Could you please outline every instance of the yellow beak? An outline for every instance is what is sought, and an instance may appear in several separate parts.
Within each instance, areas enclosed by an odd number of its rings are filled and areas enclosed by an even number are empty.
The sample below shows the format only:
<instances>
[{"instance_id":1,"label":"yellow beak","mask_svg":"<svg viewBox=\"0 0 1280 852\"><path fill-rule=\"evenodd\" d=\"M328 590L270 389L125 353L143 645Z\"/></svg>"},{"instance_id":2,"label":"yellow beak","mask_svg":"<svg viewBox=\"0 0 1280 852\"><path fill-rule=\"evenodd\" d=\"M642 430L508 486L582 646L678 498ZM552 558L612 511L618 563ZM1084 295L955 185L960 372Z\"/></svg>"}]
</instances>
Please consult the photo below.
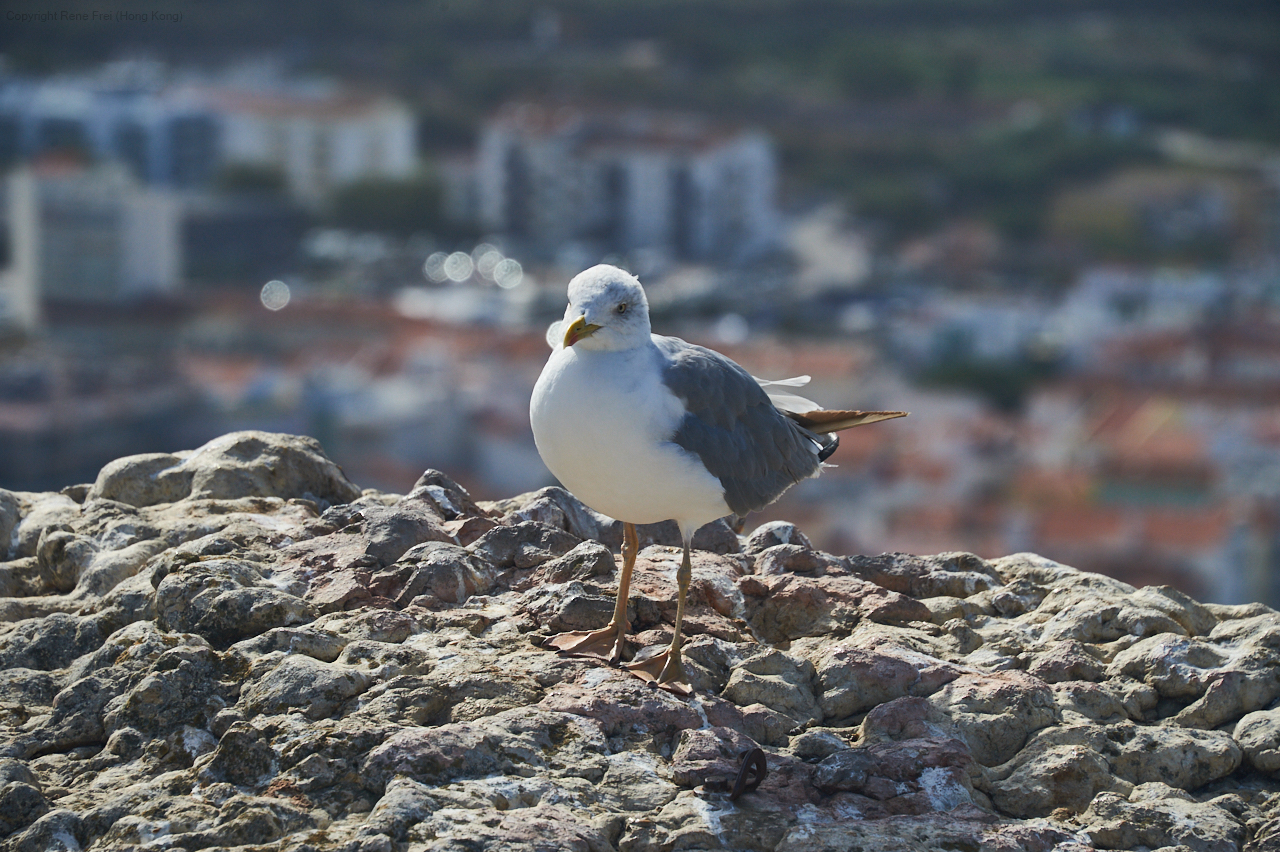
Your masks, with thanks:
<instances>
[{"instance_id":1,"label":"yellow beak","mask_svg":"<svg viewBox=\"0 0 1280 852\"><path fill-rule=\"evenodd\" d=\"M580 340L590 336L602 327L598 325L587 323L584 316L580 316L571 323L565 331L564 344L566 348L570 347Z\"/></svg>"}]
</instances>

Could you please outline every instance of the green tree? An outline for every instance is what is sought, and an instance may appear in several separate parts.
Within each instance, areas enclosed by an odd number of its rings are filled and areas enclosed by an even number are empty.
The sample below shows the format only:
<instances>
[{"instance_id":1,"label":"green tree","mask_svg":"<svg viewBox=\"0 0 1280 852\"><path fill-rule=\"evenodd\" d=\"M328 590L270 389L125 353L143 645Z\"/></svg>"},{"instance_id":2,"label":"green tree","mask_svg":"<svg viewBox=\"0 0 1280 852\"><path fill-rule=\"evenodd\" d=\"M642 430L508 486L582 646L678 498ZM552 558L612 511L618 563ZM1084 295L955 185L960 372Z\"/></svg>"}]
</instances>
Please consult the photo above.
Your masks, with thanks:
<instances>
[{"instance_id":1,"label":"green tree","mask_svg":"<svg viewBox=\"0 0 1280 852\"><path fill-rule=\"evenodd\" d=\"M336 190L332 198L329 218L334 225L355 230L383 232L404 235L422 231L437 233L447 229L442 212L442 186L434 176L423 174L409 179L369 178L348 184Z\"/></svg>"}]
</instances>

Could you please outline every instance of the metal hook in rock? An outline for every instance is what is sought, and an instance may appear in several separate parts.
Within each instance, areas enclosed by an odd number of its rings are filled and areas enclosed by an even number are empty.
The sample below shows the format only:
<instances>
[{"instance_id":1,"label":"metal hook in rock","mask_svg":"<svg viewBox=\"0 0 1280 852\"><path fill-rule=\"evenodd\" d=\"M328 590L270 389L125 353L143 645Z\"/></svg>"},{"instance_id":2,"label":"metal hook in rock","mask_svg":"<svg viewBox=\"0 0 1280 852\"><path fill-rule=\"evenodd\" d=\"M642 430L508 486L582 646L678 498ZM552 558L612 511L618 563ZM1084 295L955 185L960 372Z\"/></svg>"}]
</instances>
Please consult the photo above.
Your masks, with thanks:
<instances>
[{"instance_id":1,"label":"metal hook in rock","mask_svg":"<svg viewBox=\"0 0 1280 852\"><path fill-rule=\"evenodd\" d=\"M742 753L742 764L729 797L730 801L735 801L742 793L753 791L760 785L767 775L767 763L766 756L761 748L755 747Z\"/></svg>"}]
</instances>

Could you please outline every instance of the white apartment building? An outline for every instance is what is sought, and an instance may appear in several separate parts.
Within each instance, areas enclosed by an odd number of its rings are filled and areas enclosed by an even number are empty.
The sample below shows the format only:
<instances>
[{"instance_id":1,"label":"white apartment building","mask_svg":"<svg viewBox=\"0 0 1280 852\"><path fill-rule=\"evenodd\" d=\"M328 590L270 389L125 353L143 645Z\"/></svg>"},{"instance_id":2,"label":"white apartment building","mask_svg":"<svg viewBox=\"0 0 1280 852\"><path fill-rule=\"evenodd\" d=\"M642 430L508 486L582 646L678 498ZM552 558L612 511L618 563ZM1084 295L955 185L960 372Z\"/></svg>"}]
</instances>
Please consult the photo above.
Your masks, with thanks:
<instances>
[{"instance_id":1,"label":"white apartment building","mask_svg":"<svg viewBox=\"0 0 1280 852\"><path fill-rule=\"evenodd\" d=\"M86 168L76 165L47 163L38 167L24 166L8 175L6 190L10 253L10 266L0 274L0 319L29 329L40 322L40 303L45 299L78 302L104 302L137 295L173 292L181 283L181 204L171 192L140 186L121 164Z\"/></svg>"},{"instance_id":2,"label":"white apartment building","mask_svg":"<svg viewBox=\"0 0 1280 852\"><path fill-rule=\"evenodd\" d=\"M221 121L221 157L225 163L264 165L281 169L291 195L309 206L318 206L335 187L368 177L406 178L417 168L414 118L404 104L386 97L360 95L324 87L318 90L299 88L263 90L209 89L202 96Z\"/></svg>"},{"instance_id":3,"label":"white apartment building","mask_svg":"<svg viewBox=\"0 0 1280 852\"><path fill-rule=\"evenodd\" d=\"M415 120L411 111L401 102L384 96L355 93L332 84L287 82L268 75L232 83L165 84L161 71L135 79L119 79L108 65L96 75L35 80L0 78L0 167L53 154L75 152L126 164L134 177L145 183L188 189L206 188L224 167L236 164L279 168L293 197L314 208L334 187L366 177L408 178L417 168Z\"/></svg>"},{"instance_id":4,"label":"white apartment building","mask_svg":"<svg viewBox=\"0 0 1280 852\"><path fill-rule=\"evenodd\" d=\"M744 260L764 252L778 243L780 226L775 204L776 164L771 142L761 131L721 129L698 117L638 110L614 112L515 103L503 108L483 127L468 186L454 166L448 185L452 195L471 193L471 198L450 201L452 210L470 210L482 228L528 242L531 247L548 253L569 242L589 242L610 250L658 249L674 256L698 260Z\"/></svg>"}]
</instances>

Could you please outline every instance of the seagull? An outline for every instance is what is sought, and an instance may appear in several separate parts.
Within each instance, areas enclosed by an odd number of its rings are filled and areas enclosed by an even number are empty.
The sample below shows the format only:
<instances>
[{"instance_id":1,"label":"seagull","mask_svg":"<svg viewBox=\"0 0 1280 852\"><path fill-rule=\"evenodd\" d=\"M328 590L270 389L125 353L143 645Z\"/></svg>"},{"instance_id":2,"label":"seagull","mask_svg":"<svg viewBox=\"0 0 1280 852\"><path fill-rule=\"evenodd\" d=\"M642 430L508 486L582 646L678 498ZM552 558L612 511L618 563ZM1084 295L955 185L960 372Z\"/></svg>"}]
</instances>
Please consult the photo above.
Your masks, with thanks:
<instances>
[{"instance_id":1,"label":"seagull","mask_svg":"<svg viewBox=\"0 0 1280 852\"><path fill-rule=\"evenodd\" d=\"M786 390L807 384L809 377L770 382L758 380L728 357L680 339L652 333L646 295L637 277L604 263L580 272L569 284L565 318L551 325L546 338L553 350L531 394L530 419L537 449L550 472L577 498L596 511L624 522L623 563L613 618L604 629L557 634L544 644L567 654L597 658L619 666L625 654L630 579L639 547L636 525L675 520L683 540L674 635L668 648L644 648L626 668L643 680L681 696L693 694L681 657L683 617L691 574L691 539L701 526L727 516L742 517L773 502L794 483L817 475L839 443L835 431L905 415L905 411L828 411Z\"/></svg>"}]
</instances>

